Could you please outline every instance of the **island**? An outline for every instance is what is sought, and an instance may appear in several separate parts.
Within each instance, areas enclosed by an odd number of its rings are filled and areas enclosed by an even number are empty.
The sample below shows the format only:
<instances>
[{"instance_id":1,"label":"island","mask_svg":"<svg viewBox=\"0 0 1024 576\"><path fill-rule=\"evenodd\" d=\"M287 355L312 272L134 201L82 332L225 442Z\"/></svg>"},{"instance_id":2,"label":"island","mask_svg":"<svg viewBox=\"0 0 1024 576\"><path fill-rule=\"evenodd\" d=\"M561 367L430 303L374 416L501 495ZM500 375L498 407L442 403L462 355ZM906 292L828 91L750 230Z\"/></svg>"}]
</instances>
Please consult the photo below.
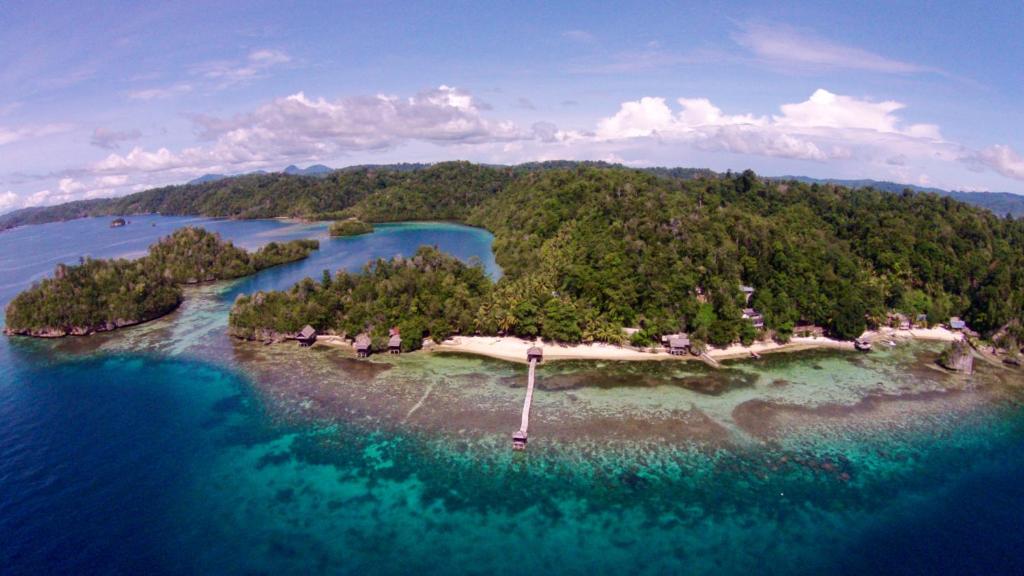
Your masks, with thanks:
<instances>
[{"instance_id":1,"label":"island","mask_svg":"<svg viewBox=\"0 0 1024 576\"><path fill-rule=\"evenodd\" d=\"M1024 337L1024 222L997 216L946 197L909 192L905 194L764 179L749 171L728 175L684 177L621 168L581 165L572 168L496 174L502 185L466 194L454 203L451 193L399 187L364 197L347 208L373 220L392 207L406 214L412 207L427 206L418 214L429 220L442 205L459 214L457 220L492 231L496 259L504 273L498 281L461 270L428 251L416 254L423 267L401 259L372 263L357 280L346 272L303 281L289 290L240 298L231 316L231 332L242 338L271 339L309 326L321 334L347 339L370 333L374 350L385 349L384 336L398 327L404 348L418 348L425 337L443 345L454 334L464 342L472 338L540 339L563 346L628 346L632 355L678 347L676 356L702 356L707 349L732 350L741 344L745 353L818 344L854 349L853 341L881 328L945 340L959 339L968 325L984 339L1000 335L1000 346L1015 353ZM458 295L459 306L437 305L432 291L441 287ZM474 182L478 167L464 173L464 182ZM349 292L330 288L336 283L354 288ZM447 276L439 286L435 278L441 269Z\"/></svg>"},{"instance_id":2,"label":"island","mask_svg":"<svg viewBox=\"0 0 1024 576\"><path fill-rule=\"evenodd\" d=\"M329 232L330 236L335 237L354 236L372 233L374 229L372 225L355 218L351 218L332 222L329 228Z\"/></svg>"},{"instance_id":3,"label":"island","mask_svg":"<svg viewBox=\"0 0 1024 576\"><path fill-rule=\"evenodd\" d=\"M271 243L251 254L203 228L184 227L152 245L147 255L137 259L82 259L78 265L57 264L53 278L45 279L16 296L6 307L5 334L53 338L103 332L152 320L172 312L181 304L183 297L181 285L238 278L272 266L303 259L320 246L316 240L298 240L285 243Z\"/></svg>"}]
</instances>

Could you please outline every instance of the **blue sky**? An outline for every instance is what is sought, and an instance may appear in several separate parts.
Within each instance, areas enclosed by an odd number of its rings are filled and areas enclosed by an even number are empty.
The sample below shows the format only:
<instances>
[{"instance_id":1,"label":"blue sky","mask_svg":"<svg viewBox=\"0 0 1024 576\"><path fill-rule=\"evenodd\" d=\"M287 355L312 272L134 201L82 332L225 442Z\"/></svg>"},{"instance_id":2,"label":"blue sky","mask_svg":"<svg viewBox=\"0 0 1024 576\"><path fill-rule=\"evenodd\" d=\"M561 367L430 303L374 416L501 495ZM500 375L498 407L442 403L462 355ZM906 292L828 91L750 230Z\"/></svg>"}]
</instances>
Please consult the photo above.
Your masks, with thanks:
<instances>
[{"instance_id":1,"label":"blue sky","mask_svg":"<svg viewBox=\"0 0 1024 576\"><path fill-rule=\"evenodd\" d=\"M324 3L77 3L3 2L0 9L0 211L85 198L118 195L199 176L322 163L337 167L354 164L461 159L499 163L552 159L596 159L635 165L689 166L840 178L873 178L956 189L1024 192L1024 112L1020 107L1024 77L1024 2L986 3L682 3L605 5L589 2L531 3Z\"/></svg>"}]
</instances>

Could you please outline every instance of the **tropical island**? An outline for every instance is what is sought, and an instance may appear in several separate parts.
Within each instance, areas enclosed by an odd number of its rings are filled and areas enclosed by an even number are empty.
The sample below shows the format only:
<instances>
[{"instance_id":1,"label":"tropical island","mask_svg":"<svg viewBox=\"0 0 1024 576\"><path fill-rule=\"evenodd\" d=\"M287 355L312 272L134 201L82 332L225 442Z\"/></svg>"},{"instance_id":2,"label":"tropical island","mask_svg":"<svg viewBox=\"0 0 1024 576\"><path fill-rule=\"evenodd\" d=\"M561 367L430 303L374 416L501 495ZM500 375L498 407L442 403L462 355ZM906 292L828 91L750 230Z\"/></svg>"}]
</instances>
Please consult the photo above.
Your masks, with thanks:
<instances>
[{"instance_id":1,"label":"tropical island","mask_svg":"<svg viewBox=\"0 0 1024 576\"><path fill-rule=\"evenodd\" d=\"M0 227L88 215L155 213L247 218L292 217L372 223L407 220L447 220L481 227L494 234L493 250L504 275L497 283L440 261L434 263L449 272L440 284L430 277L438 271L398 261L371 263L359 280L345 273L307 281L283 293L265 293L237 303L230 330L243 337L293 332L305 326L350 337L364 332L379 340L394 327L405 327L404 349L419 347L418 334L438 341L448 335L507 336L567 343L600 343L657 346L670 336L684 337L691 351L766 340L785 342L814 330L848 343L869 329L906 317L913 325L930 327L956 318L1009 351L1024 339L1024 222L931 193L889 191L759 177L751 171L724 174L692 169L631 169L599 163L551 162L505 167L448 162L427 166L360 166L314 177L283 174L256 174L151 190L118 198L15 212L0 219ZM461 290L459 308L437 307L438 288ZM339 282L355 289L341 299L330 287Z\"/></svg>"},{"instance_id":2,"label":"tropical island","mask_svg":"<svg viewBox=\"0 0 1024 576\"><path fill-rule=\"evenodd\" d=\"M78 265L57 264L53 278L45 279L18 295L6 308L6 334L42 337L59 337L108 331L149 321L172 312L181 304L183 297L181 285L238 278L272 266L303 259L320 246L316 240L297 240L286 243L270 243L254 253L250 253L201 228L184 227L152 245L147 255L137 259L82 259Z\"/></svg>"},{"instance_id":3,"label":"tropical island","mask_svg":"<svg viewBox=\"0 0 1024 576\"><path fill-rule=\"evenodd\" d=\"M371 233L375 230L372 225L353 217L343 220L332 222L329 228L329 236L336 237L354 236Z\"/></svg>"},{"instance_id":4,"label":"tropical island","mask_svg":"<svg viewBox=\"0 0 1024 576\"><path fill-rule=\"evenodd\" d=\"M375 347L382 349L385 335L398 326L404 350L420 347L421 336L440 342L451 335L506 336L566 343L603 343L655 347L672 336L684 337L690 351L765 340L784 342L816 329L839 341L853 341L870 328L907 323L923 329L961 317L975 330L1015 353L1024 335L1024 223L932 194L908 192L902 194L763 179L750 172L721 176L656 174L646 171L582 165L493 174L494 187L463 195L403 186L361 197L345 210L376 222L391 214L432 219L445 203L447 217L494 232L494 251L505 275L495 283L426 251L416 254L422 265L400 260L372 262L359 279L345 273L302 282L286 292L258 294L238 301L231 317L232 333L244 337L296 331L307 324L319 331L351 337L364 332L374 335ZM456 191L479 179L483 166L449 164L436 168ZM459 293L459 306L438 306L445 296L438 287ZM437 283L438 270L445 270L446 279Z\"/></svg>"}]
</instances>

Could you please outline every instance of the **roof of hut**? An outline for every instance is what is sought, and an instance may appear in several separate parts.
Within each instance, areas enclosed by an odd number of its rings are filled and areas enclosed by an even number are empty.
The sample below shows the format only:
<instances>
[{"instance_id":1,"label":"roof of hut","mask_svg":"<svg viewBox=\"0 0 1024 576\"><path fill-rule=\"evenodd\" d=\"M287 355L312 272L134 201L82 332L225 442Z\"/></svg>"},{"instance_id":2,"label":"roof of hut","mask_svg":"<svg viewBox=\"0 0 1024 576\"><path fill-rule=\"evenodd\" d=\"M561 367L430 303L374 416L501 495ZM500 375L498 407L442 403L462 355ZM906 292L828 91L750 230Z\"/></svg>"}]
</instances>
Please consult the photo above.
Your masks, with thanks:
<instances>
[{"instance_id":1,"label":"roof of hut","mask_svg":"<svg viewBox=\"0 0 1024 576\"><path fill-rule=\"evenodd\" d=\"M304 328L300 331L299 336L303 338L310 338L316 335L317 331L310 325L307 324Z\"/></svg>"},{"instance_id":2,"label":"roof of hut","mask_svg":"<svg viewBox=\"0 0 1024 576\"><path fill-rule=\"evenodd\" d=\"M388 346L391 347L400 347L401 343L401 337L397 333L392 335L389 339Z\"/></svg>"},{"instance_id":3,"label":"roof of hut","mask_svg":"<svg viewBox=\"0 0 1024 576\"><path fill-rule=\"evenodd\" d=\"M371 340L369 336L365 333L361 333L356 336L355 341L355 347L358 349L369 348L371 344Z\"/></svg>"},{"instance_id":4,"label":"roof of hut","mask_svg":"<svg viewBox=\"0 0 1024 576\"><path fill-rule=\"evenodd\" d=\"M684 348L690 346L690 341L688 337L684 335L674 335L669 338L669 344L670 348Z\"/></svg>"},{"instance_id":5,"label":"roof of hut","mask_svg":"<svg viewBox=\"0 0 1024 576\"><path fill-rule=\"evenodd\" d=\"M527 355L543 354L542 353L542 348L538 346L530 346L527 351Z\"/></svg>"}]
</instances>

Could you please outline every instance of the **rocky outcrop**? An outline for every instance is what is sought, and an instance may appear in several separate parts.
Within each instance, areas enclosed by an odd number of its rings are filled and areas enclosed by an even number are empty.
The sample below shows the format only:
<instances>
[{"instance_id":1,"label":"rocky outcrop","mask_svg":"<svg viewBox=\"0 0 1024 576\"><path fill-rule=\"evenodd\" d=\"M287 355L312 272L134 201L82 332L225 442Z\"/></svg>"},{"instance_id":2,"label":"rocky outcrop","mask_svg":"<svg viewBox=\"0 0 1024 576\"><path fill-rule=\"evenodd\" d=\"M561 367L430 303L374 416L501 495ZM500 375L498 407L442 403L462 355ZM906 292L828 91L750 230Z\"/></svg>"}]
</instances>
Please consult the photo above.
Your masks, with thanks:
<instances>
[{"instance_id":1,"label":"rocky outcrop","mask_svg":"<svg viewBox=\"0 0 1024 576\"><path fill-rule=\"evenodd\" d=\"M972 350L967 342L961 340L952 343L949 348L941 354L938 360L939 364L945 368L954 371L970 375L973 371L973 363L974 359Z\"/></svg>"},{"instance_id":2,"label":"rocky outcrop","mask_svg":"<svg viewBox=\"0 0 1024 576\"><path fill-rule=\"evenodd\" d=\"M91 334L111 331L121 328L139 324L159 318L174 311L176 306L165 311L147 318L138 320L130 319L116 319L97 326L73 326L29 328L20 328L4 327L4 334L9 336L14 335L42 338L59 338L67 336L86 336Z\"/></svg>"}]
</instances>

